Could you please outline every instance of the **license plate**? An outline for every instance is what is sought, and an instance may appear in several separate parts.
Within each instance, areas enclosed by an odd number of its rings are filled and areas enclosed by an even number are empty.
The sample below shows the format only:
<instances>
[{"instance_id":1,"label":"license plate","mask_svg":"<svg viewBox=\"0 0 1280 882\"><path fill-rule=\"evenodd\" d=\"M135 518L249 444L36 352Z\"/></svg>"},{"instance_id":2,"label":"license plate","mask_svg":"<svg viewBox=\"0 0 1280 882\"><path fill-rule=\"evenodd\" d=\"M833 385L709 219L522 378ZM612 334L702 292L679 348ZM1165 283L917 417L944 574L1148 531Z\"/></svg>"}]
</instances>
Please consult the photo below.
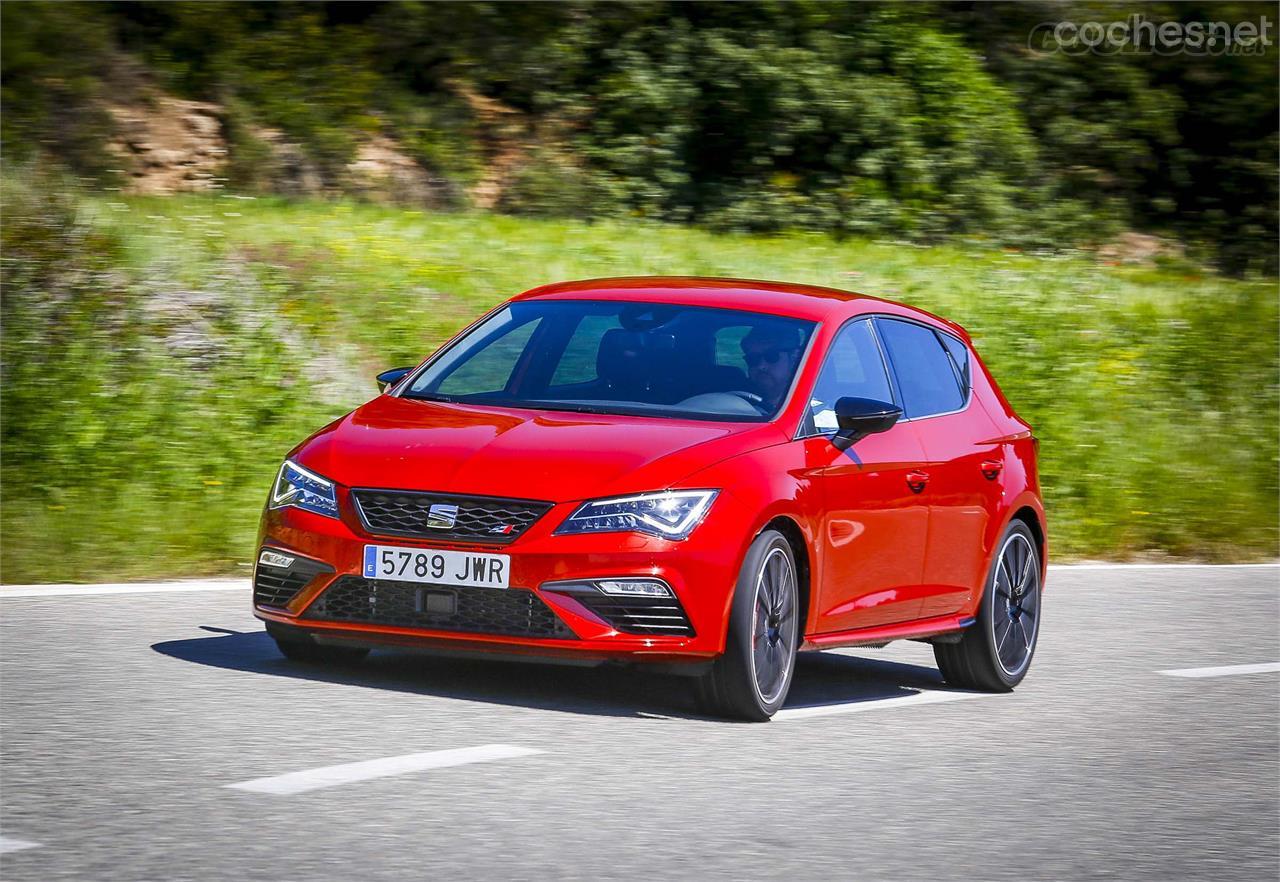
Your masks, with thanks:
<instances>
[{"instance_id":1,"label":"license plate","mask_svg":"<svg viewBox=\"0 0 1280 882\"><path fill-rule=\"evenodd\" d=\"M467 587L509 588L509 555L442 550L409 548L397 546L365 545L364 549L363 574L364 578Z\"/></svg>"}]
</instances>

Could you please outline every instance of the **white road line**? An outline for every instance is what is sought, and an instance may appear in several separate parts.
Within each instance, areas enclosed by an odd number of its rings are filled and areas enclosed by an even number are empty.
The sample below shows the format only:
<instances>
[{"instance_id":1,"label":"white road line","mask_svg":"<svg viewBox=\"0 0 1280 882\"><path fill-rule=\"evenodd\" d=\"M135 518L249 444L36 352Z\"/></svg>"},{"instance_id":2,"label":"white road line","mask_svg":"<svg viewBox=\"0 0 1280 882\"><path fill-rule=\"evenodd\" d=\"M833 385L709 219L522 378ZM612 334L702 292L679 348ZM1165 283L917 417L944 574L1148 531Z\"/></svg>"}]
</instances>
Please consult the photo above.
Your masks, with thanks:
<instances>
[{"instance_id":1,"label":"white road line","mask_svg":"<svg viewBox=\"0 0 1280 882\"><path fill-rule=\"evenodd\" d=\"M1157 672L1169 676L1185 678L1205 678L1262 673L1280 672L1280 661L1270 663L1263 663L1227 666L1186 669L1163 670Z\"/></svg>"},{"instance_id":2,"label":"white road line","mask_svg":"<svg viewBox=\"0 0 1280 882\"><path fill-rule=\"evenodd\" d=\"M229 788L278 795L292 795L318 789L430 769L506 759L544 753L540 750L512 745L484 745L474 747L425 752L312 769L271 777L261 778L223 786Z\"/></svg>"},{"instance_id":3,"label":"white road line","mask_svg":"<svg viewBox=\"0 0 1280 882\"><path fill-rule=\"evenodd\" d=\"M0 854L4 854L27 849L41 847L40 843L4 836L0 836Z\"/></svg>"},{"instance_id":4,"label":"white road line","mask_svg":"<svg viewBox=\"0 0 1280 882\"><path fill-rule=\"evenodd\" d=\"M993 696L995 693L959 691L934 691L926 690L910 695L881 699L871 699L844 703L784 708L774 715L773 721L788 721L842 714L856 713L910 706L942 703L960 700Z\"/></svg>"},{"instance_id":5,"label":"white road line","mask_svg":"<svg viewBox=\"0 0 1280 882\"><path fill-rule=\"evenodd\" d=\"M1219 564L1184 563L1082 563L1050 564L1049 571L1074 571L1129 569L1204 569L1241 569L1280 568L1280 563L1273 562L1267 563Z\"/></svg>"},{"instance_id":6,"label":"white road line","mask_svg":"<svg viewBox=\"0 0 1280 882\"><path fill-rule=\"evenodd\" d=\"M198 592L207 591L248 591L251 586L247 579L138 583L123 583L80 585L57 584L43 585L18 585L0 586L0 599L65 596L120 595L130 594Z\"/></svg>"}]
</instances>

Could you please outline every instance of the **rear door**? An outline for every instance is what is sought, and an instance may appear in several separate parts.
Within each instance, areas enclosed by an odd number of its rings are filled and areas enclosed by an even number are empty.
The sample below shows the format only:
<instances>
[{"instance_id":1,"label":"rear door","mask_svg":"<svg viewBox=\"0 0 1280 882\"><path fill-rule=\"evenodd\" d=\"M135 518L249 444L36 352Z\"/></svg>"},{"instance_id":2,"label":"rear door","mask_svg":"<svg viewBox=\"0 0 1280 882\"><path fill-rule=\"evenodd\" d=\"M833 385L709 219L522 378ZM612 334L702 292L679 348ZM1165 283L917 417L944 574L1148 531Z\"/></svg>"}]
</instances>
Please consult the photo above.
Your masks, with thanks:
<instances>
[{"instance_id":1,"label":"rear door","mask_svg":"<svg viewBox=\"0 0 1280 882\"><path fill-rule=\"evenodd\" d=\"M968 375L970 357L961 340L921 323L881 317L875 321L891 365L906 416L910 421L923 448L926 482L920 496L929 513L928 537L923 561L921 618L952 614L966 607L983 582L988 549L983 548L989 519L999 505L1001 449L993 440L998 432L981 406L972 403Z\"/></svg>"},{"instance_id":2,"label":"rear door","mask_svg":"<svg viewBox=\"0 0 1280 882\"><path fill-rule=\"evenodd\" d=\"M922 564L926 547L928 512L920 496L911 490L911 476L924 466L924 452L911 423L899 423L886 432L865 437L843 452L835 448L829 439L836 430L834 405L840 397L851 396L893 402L894 396L881 350L869 319L856 319L843 326L831 344L811 396L809 413L802 431L807 469L821 485L824 508L821 526L821 573L816 592L816 633L828 633L900 622L917 617L921 603Z\"/></svg>"}]
</instances>

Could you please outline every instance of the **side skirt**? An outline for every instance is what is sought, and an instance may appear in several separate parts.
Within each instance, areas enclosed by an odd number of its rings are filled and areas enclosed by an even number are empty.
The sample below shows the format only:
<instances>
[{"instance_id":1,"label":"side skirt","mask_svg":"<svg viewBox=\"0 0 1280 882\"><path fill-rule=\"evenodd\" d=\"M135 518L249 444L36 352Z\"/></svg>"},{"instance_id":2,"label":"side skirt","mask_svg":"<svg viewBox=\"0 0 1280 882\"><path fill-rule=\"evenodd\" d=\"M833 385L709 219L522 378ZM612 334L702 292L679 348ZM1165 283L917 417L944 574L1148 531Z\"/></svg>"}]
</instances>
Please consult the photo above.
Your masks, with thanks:
<instances>
[{"instance_id":1,"label":"side skirt","mask_svg":"<svg viewBox=\"0 0 1280 882\"><path fill-rule=\"evenodd\" d=\"M843 647L877 645L882 646L891 641L902 639L921 640L927 642L954 642L959 640L963 633L976 619L972 616L950 615L926 619L808 636L801 648L805 650L817 650Z\"/></svg>"}]
</instances>

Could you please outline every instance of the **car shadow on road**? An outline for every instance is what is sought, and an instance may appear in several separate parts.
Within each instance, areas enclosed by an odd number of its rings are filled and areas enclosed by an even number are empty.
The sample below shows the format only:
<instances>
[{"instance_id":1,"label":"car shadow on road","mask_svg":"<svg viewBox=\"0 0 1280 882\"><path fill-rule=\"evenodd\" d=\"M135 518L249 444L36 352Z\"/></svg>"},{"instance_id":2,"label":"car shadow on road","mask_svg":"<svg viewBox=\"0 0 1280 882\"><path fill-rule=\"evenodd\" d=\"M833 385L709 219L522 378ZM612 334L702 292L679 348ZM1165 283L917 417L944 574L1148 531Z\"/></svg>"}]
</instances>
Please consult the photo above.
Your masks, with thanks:
<instances>
[{"instance_id":1,"label":"car shadow on road","mask_svg":"<svg viewBox=\"0 0 1280 882\"><path fill-rule=\"evenodd\" d=\"M375 651L360 663L349 665L316 665L284 659L265 631L241 632L203 626L212 635L157 643L150 647L157 653L186 662L264 675L579 714L631 717L669 717L710 720L695 707L692 681L686 677L651 673L642 668L605 665L593 668L479 658L441 657L401 650ZM923 689L944 688L935 668L840 654L807 652L800 656L786 708L873 701L912 695Z\"/></svg>"}]
</instances>

